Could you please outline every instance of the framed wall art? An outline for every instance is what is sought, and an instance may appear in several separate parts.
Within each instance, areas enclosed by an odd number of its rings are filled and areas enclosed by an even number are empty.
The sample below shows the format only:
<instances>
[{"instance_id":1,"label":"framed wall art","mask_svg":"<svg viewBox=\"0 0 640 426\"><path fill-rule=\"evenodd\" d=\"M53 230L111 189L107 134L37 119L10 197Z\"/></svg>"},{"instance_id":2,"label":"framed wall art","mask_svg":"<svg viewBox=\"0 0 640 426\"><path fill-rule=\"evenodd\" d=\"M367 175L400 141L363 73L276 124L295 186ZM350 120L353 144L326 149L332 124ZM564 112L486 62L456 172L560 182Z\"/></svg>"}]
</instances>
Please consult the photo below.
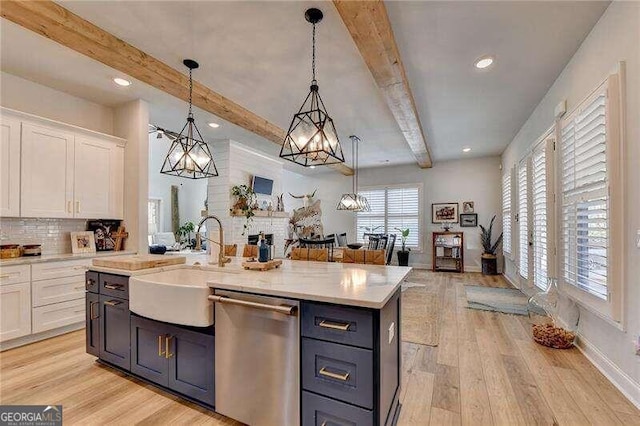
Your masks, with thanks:
<instances>
[{"instance_id":1,"label":"framed wall art","mask_svg":"<svg viewBox=\"0 0 640 426\"><path fill-rule=\"evenodd\" d=\"M464 213L460 214L460 227L476 227L478 226L478 222L477 215L476 213Z\"/></svg>"},{"instance_id":2,"label":"framed wall art","mask_svg":"<svg viewBox=\"0 0 640 426\"><path fill-rule=\"evenodd\" d=\"M458 223L458 203L433 203L432 206L432 223L439 224L445 222L449 222Z\"/></svg>"}]
</instances>

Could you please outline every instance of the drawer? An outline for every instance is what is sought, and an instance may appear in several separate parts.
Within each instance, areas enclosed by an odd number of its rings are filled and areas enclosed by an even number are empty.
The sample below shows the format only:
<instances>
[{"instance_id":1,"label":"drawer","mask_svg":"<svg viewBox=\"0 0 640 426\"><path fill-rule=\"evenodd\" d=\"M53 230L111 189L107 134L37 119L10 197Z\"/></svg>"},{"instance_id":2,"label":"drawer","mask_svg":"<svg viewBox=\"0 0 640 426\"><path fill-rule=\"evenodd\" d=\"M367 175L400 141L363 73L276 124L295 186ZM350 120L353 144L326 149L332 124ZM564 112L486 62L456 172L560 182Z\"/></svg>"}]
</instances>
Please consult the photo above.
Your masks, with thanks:
<instances>
[{"instance_id":1,"label":"drawer","mask_svg":"<svg viewBox=\"0 0 640 426\"><path fill-rule=\"evenodd\" d=\"M339 344L303 338L302 343L302 356L301 360L302 378L302 388L310 391L369 409L373 409L373 354L371 350L347 346Z\"/></svg>"},{"instance_id":2,"label":"drawer","mask_svg":"<svg viewBox=\"0 0 640 426\"><path fill-rule=\"evenodd\" d=\"M99 293L99 274L96 272L91 271L87 271L85 274L85 287L87 291L94 293Z\"/></svg>"},{"instance_id":3,"label":"drawer","mask_svg":"<svg viewBox=\"0 0 640 426\"><path fill-rule=\"evenodd\" d=\"M34 281L75 276L83 276L88 266L91 266L91 259L82 259L78 260L40 263L32 265L32 280Z\"/></svg>"},{"instance_id":4,"label":"drawer","mask_svg":"<svg viewBox=\"0 0 640 426\"><path fill-rule=\"evenodd\" d=\"M76 300L39 307L33 308L33 333L41 332L85 321L85 299Z\"/></svg>"},{"instance_id":5,"label":"drawer","mask_svg":"<svg viewBox=\"0 0 640 426\"><path fill-rule=\"evenodd\" d=\"M31 285L27 282L0 286L0 342L6 341L31 334Z\"/></svg>"},{"instance_id":6,"label":"drawer","mask_svg":"<svg viewBox=\"0 0 640 426\"><path fill-rule=\"evenodd\" d=\"M99 293L105 295L128 300L129 296L129 292L128 283L130 277L103 273L99 273Z\"/></svg>"},{"instance_id":7,"label":"drawer","mask_svg":"<svg viewBox=\"0 0 640 426\"><path fill-rule=\"evenodd\" d=\"M331 399L305 391L302 391L302 426L369 426L374 424L373 419L373 412L368 410Z\"/></svg>"},{"instance_id":8,"label":"drawer","mask_svg":"<svg viewBox=\"0 0 640 426\"><path fill-rule=\"evenodd\" d=\"M372 349L373 347L373 315L372 311L362 309L313 303L302 303L302 336L308 337Z\"/></svg>"},{"instance_id":9,"label":"drawer","mask_svg":"<svg viewBox=\"0 0 640 426\"><path fill-rule=\"evenodd\" d=\"M21 283L26 282L30 282L31 276L31 269L30 265L17 265L13 266L0 266L0 285L7 285Z\"/></svg>"},{"instance_id":10,"label":"drawer","mask_svg":"<svg viewBox=\"0 0 640 426\"><path fill-rule=\"evenodd\" d=\"M85 294L85 288L84 279L81 275L75 277L71 277L52 279L41 281L34 281L32 284L32 299L33 307L37 307L46 305L80 299L84 298Z\"/></svg>"}]
</instances>

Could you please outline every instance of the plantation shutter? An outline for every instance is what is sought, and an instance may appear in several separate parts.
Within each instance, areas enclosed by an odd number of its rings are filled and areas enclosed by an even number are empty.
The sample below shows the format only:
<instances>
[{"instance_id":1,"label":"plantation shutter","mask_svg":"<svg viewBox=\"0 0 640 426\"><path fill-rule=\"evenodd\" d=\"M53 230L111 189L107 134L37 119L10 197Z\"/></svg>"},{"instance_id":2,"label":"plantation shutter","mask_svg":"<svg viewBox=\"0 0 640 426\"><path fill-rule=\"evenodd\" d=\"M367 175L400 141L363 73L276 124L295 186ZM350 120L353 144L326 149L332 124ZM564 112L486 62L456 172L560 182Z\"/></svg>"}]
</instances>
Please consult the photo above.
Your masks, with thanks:
<instances>
[{"instance_id":1,"label":"plantation shutter","mask_svg":"<svg viewBox=\"0 0 640 426\"><path fill-rule=\"evenodd\" d=\"M385 233L385 202L386 204L385 195L386 191L383 187L382 189L377 189L365 191L359 191L359 193L367 199L371 208L369 212L356 212L357 242L364 242L364 233L368 232L379 233Z\"/></svg>"},{"instance_id":2,"label":"plantation shutter","mask_svg":"<svg viewBox=\"0 0 640 426\"><path fill-rule=\"evenodd\" d=\"M561 272L564 281L604 300L608 300L608 270L610 239L609 214L609 201L607 159L607 92L606 85L591 97L562 123L561 136L561 206L562 212L561 237L562 256L560 264Z\"/></svg>"},{"instance_id":3,"label":"plantation shutter","mask_svg":"<svg viewBox=\"0 0 640 426\"><path fill-rule=\"evenodd\" d=\"M519 272L522 277L526 279L529 277L529 238L528 215L528 159L524 159L520 164L518 168L518 219L519 241Z\"/></svg>"},{"instance_id":4,"label":"plantation shutter","mask_svg":"<svg viewBox=\"0 0 640 426\"><path fill-rule=\"evenodd\" d=\"M532 155L531 166L532 188L532 205L533 279L533 283L539 288L545 290L547 286L547 281L550 274L550 262L549 243L551 239L553 214L550 214L552 206L552 170L553 151L555 142L553 137L549 137L535 148Z\"/></svg>"},{"instance_id":5,"label":"plantation shutter","mask_svg":"<svg viewBox=\"0 0 640 426\"><path fill-rule=\"evenodd\" d=\"M502 175L502 194L503 226L503 251L507 254L512 254L512 207L511 209L512 201L512 191L511 187L512 177L512 168Z\"/></svg>"}]
</instances>

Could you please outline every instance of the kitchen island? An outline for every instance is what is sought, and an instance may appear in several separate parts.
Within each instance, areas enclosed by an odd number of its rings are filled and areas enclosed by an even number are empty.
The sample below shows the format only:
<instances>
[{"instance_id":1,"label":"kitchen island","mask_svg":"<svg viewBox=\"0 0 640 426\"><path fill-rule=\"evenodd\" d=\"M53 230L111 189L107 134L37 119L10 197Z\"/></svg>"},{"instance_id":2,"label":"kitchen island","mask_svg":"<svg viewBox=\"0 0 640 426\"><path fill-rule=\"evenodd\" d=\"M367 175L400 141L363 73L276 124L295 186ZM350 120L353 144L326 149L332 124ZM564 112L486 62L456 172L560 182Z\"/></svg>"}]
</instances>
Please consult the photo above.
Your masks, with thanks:
<instances>
[{"instance_id":1,"label":"kitchen island","mask_svg":"<svg viewBox=\"0 0 640 426\"><path fill-rule=\"evenodd\" d=\"M93 266L87 274L87 350L104 362L234 419L253 425L320 425L325 424L394 425L399 410L398 397L400 389L400 285L411 268L400 267L297 261L284 261L280 268L264 272L243 270L242 259L234 259L223 268L207 265L208 257L188 258L187 264L137 271L129 271Z\"/></svg>"}]
</instances>

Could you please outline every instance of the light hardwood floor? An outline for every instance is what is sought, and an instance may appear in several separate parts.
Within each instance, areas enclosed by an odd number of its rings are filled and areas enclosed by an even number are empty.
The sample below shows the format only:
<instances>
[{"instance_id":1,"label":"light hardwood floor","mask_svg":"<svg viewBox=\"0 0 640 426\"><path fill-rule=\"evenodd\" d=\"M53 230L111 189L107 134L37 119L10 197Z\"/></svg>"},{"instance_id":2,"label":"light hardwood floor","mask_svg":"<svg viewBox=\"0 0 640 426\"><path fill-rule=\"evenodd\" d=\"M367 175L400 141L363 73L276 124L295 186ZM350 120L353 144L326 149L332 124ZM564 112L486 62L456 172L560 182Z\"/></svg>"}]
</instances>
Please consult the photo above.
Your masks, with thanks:
<instances>
[{"instance_id":1,"label":"light hardwood floor","mask_svg":"<svg viewBox=\"0 0 640 426\"><path fill-rule=\"evenodd\" d=\"M553 424L570 425L640 425L640 412L577 350L552 350L539 346L530 340L528 318L465 309L464 284L509 287L501 277L484 277L479 274L449 274L414 271L409 280L442 289L439 307L439 347L403 343L403 388L400 397L403 405L399 425L445 425L454 424L477 425ZM238 423L215 414L94 362L95 358L84 353L84 331L79 331L0 354L0 404L62 404L65 424L97 425L102 424L146 424L150 425L179 424L203 424L230 425Z\"/></svg>"}]
</instances>

